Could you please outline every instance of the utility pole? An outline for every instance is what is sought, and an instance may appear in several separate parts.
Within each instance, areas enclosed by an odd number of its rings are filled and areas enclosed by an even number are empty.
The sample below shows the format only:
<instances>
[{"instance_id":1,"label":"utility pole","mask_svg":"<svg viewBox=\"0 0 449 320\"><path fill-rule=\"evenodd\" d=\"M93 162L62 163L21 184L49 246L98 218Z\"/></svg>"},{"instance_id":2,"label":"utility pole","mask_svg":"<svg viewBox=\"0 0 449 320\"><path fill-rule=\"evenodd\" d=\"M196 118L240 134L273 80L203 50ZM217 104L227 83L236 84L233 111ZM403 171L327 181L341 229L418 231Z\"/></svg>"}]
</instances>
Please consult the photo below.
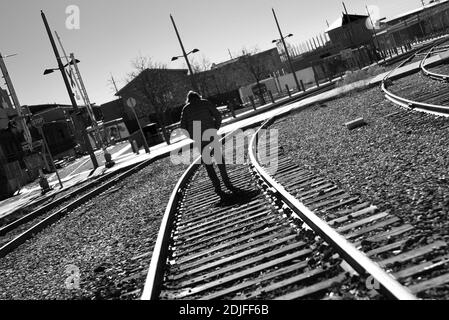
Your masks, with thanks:
<instances>
[{"instance_id":1,"label":"utility pole","mask_svg":"<svg viewBox=\"0 0 449 320\"><path fill-rule=\"evenodd\" d=\"M12 82L6 67L6 65L2 56L0 52L0 68L6 83L8 90L13 102L15 108L19 117L21 126L23 130L25 140L29 145L31 149L32 143L32 138L29 129L23 116L23 114L22 109L15 90Z\"/></svg>"},{"instance_id":2,"label":"utility pole","mask_svg":"<svg viewBox=\"0 0 449 320\"><path fill-rule=\"evenodd\" d=\"M348 19L348 22L350 30L349 29L350 40L353 46L357 46L357 52L358 50L359 56L360 54L360 49L358 45L356 45L356 44L353 38L353 29L351 24L351 20L344 2L342 2L345 13ZM360 63L359 59L356 59L358 63L360 69L362 68L362 64Z\"/></svg>"},{"instance_id":3,"label":"utility pole","mask_svg":"<svg viewBox=\"0 0 449 320\"><path fill-rule=\"evenodd\" d=\"M353 28L352 30L351 20L347 10L344 2L342 2L344 10L345 10L345 13L348 19L349 29L350 29L349 34L351 43L355 46L355 43L353 37Z\"/></svg>"},{"instance_id":4,"label":"utility pole","mask_svg":"<svg viewBox=\"0 0 449 320\"><path fill-rule=\"evenodd\" d=\"M70 59L66 52L63 46L60 38L57 32L55 30L55 34L65 59L70 71L70 74L83 100L88 112L88 114L97 136L97 140L99 141L101 148L102 146L102 142L100 136L98 127L88 96L81 78L77 65L76 61L72 53ZM71 67L73 62L73 68Z\"/></svg>"},{"instance_id":5,"label":"utility pole","mask_svg":"<svg viewBox=\"0 0 449 320\"><path fill-rule=\"evenodd\" d=\"M231 61L233 59L232 55L230 51L230 49L228 49L228 51Z\"/></svg>"},{"instance_id":6,"label":"utility pole","mask_svg":"<svg viewBox=\"0 0 449 320\"><path fill-rule=\"evenodd\" d=\"M43 21L51 44L57 61L58 67L61 73L74 111L76 116L80 121L82 125L82 129L81 132L84 143L89 154L93 165L94 169L98 168L98 163L95 155L93 151L86 131L85 124L79 109L76 102L74 95L69 82L63 65L51 31L47 20L45 14L41 9L41 16Z\"/></svg>"},{"instance_id":7,"label":"utility pole","mask_svg":"<svg viewBox=\"0 0 449 320\"><path fill-rule=\"evenodd\" d=\"M116 93L120 92L119 91L117 87L116 83L112 74L111 75L111 80L115 89Z\"/></svg>"},{"instance_id":8,"label":"utility pole","mask_svg":"<svg viewBox=\"0 0 449 320\"><path fill-rule=\"evenodd\" d=\"M73 53L71 53L70 58L73 63L75 71L74 75L75 77L75 82L82 96L88 111L88 114L91 120L92 125L95 131L98 136L97 139L99 139L100 147L104 150L102 141L101 140L99 136L99 131L98 124L93 111L91 102L90 101L79 70L75 57Z\"/></svg>"},{"instance_id":9,"label":"utility pole","mask_svg":"<svg viewBox=\"0 0 449 320\"><path fill-rule=\"evenodd\" d=\"M367 5L365 6L366 10L370 20L371 24L373 28L372 31L375 41L376 43L377 41L377 46L382 52L382 49L380 45L380 43L377 37L377 32L376 34L375 26L373 22L372 18ZM377 55L376 53L376 57L377 59Z\"/></svg>"},{"instance_id":10,"label":"utility pole","mask_svg":"<svg viewBox=\"0 0 449 320\"><path fill-rule=\"evenodd\" d=\"M196 82L192 69L185 50L181 39L177 28L173 18L171 14L170 13L170 17L176 33L179 43L181 47L182 51L184 57L190 73L192 84L193 89L197 92L199 92L199 89Z\"/></svg>"},{"instance_id":11,"label":"utility pole","mask_svg":"<svg viewBox=\"0 0 449 320\"><path fill-rule=\"evenodd\" d=\"M293 67L289 53L280 27L276 16L274 8L272 8L272 12L275 19L276 23L280 36L280 38L283 44L284 48L289 64L291 71L293 74L297 89L299 91L301 90L301 86L299 84L299 80L298 82L297 76L293 68Z\"/></svg>"},{"instance_id":12,"label":"utility pole","mask_svg":"<svg viewBox=\"0 0 449 320\"><path fill-rule=\"evenodd\" d=\"M76 74L75 78L77 82L76 82L87 107L91 118L91 122L95 133L99 142L101 150L102 148L106 169L111 167L116 163L112 159L111 154L107 150L107 145L103 143L103 141L101 136L99 127L94 113L92 107L92 105L89 98L80 72L78 66L77 61L73 53L70 54L71 61L73 61L74 67Z\"/></svg>"}]
</instances>

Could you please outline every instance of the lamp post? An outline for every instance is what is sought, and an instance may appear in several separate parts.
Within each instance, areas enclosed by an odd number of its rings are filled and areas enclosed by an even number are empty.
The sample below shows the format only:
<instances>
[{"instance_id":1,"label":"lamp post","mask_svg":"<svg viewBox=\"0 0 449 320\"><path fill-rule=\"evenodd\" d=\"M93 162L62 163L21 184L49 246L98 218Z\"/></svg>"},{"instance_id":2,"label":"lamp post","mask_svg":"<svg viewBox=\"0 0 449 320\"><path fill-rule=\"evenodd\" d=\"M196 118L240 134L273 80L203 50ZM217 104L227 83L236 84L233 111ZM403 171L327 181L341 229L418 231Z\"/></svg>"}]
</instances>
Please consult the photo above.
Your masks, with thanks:
<instances>
[{"instance_id":1,"label":"lamp post","mask_svg":"<svg viewBox=\"0 0 449 320\"><path fill-rule=\"evenodd\" d=\"M198 92L199 90L195 79L194 74L189 61L188 58L188 54L195 53L199 51L198 49L194 49L188 53L187 54L185 50L181 39L177 28L173 18L171 14L170 13L170 17L173 25L180 45L182 50L183 55L181 56L177 56L173 57L171 61L174 61L181 57L185 57L184 58L188 67L191 78L192 86L194 90Z\"/></svg>"},{"instance_id":2,"label":"lamp post","mask_svg":"<svg viewBox=\"0 0 449 320\"><path fill-rule=\"evenodd\" d=\"M45 15L43 11L41 11L41 16L43 21L50 41L57 61L58 67L61 73L73 108L78 119L81 120L82 126L81 133L88 152L90 156L94 169L98 168L98 163L96 157L94 153L87 134L84 122L82 118L78 107L72 90L69 82L63 65L57 48ZM46 74L53 72L56 69L48 69L43 72Z\"/></svg>"},{"instance_id":3,"label":"lamp post","mask_svg":"<svg viewBox=\"0 0 449 320\"><path fill-rule=\"evenodd\" d=\"M280 36L280 39L276 40L274 40L271 42L282 41L284 48L289 64L291 71L293 74L297 89L299 91L301 87L300 88L299 82L298 80L292 64L288 50L285 42L285 38L292 36L294 35L292 34L290 34L285 37L282 34L282 32L279 25L274 9L272 7L272 10L276 23Z\"/></svg>"}]
</instances>

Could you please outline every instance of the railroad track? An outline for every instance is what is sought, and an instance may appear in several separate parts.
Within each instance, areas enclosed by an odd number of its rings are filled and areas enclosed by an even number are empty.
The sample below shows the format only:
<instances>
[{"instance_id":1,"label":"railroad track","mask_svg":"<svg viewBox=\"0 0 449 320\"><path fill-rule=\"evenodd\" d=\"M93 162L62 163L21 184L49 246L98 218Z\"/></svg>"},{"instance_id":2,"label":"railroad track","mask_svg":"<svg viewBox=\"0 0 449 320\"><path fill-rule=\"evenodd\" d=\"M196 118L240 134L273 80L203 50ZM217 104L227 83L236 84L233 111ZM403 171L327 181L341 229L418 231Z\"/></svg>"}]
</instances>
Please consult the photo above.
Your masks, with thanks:
<instances>
[{"instance_id":1,"label":"railroad track","mask_svg":"<svg viewBox=\"0 0 449 320\"><path fill-rule=\"evenodd\" d=\"M446 86L441 86L436 89L429 92L419 92L419 94L415 94L408 92L414 89L414 84L410 83L402 89L400 93L396 93L391 90L394 84L391 78L395 70L419 58L421 72L430 78L447 82L449 78L447 75L439 74L428 70L429 67L435 65L426 63L431 55L447 51L448 46L443 44L447 42L447 38L436 41L430 49L426 48L420 50L397 66L397 67L385 76L380 87L384 93L386 98L397 105L407 109L430 113L439 116L449 116L449 92Z\"/></svg>"},{"instance_id":2,"label":"railroad track","mask_svg":"<svg viewBox=\"0 0 449 320\"><path fill-rule=\"evenodd\" d=\"M282 155L282 148L269 145L271 160L278 161L277 170L273 171L259 164L259 137L263 130L259 130L252 136L249 148L243 143L235 145L246 150L250 164L233 165L230 176L235 184L253 192L251 197L223 207L215 206L217 199L203 170L196 161L178 182L166 210L154 251L141 299L348 299L390 298L401 299L415 299L416 295L449 283L449 276L444 269L449 260L446 242L423 243L413 226L404 223L396 216L388 212L380 212L376 206L348 194L330 182L296 165L293 160ZM267 128L274 118L260 128Z\"/></svg>"},{"instance_id":3,"label":"railroad track","mask_svg":"<svg viewBox=\"0 0 449 320\"><path fill-rule=\"evenodd\" d=\"M426 64L428 58L432 55L443 53L448 51L449 49L449 45L444 45L440 46L436 45L438 46L433 46L424 57L422 60L420 65L421 71L424 75L429 77L432 79L440 81L449 82L449 75L434 71L429 70L428 66Z\"/></svg>"},{"instance_id":4,"label":"railroad track","mask_svg":"<svg viewBox=\"0 0 449 320\"><path fill-rule=\"evenodd\" d=\"M67 193L52 195L37 203L48 202L8 223L0 227L0 259L8 254L33 236L83 204L95 197L103 193L112 193L118 190L113 188L118 182L128 177L154 162L165 156L161 155L141 163L131 165L117 171L101 176L78 188L72 189Z\"/></svg>"}]
</instances>

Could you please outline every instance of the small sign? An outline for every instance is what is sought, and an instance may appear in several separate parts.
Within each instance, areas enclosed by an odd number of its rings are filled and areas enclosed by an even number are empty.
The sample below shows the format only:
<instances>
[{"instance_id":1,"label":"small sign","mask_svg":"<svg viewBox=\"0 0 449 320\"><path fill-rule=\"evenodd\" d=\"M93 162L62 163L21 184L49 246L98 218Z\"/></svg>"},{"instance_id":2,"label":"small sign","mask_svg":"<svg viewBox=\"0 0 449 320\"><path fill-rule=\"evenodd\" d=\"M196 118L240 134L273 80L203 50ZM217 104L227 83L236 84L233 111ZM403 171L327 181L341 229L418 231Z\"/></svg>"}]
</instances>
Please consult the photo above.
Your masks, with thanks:
<instances>
[{"instance_id":1,"label":"small sign","mask_svg":"<svg viewBox=\"0 0 449 320\"><path fill-rule=\"evenodd\" d=\"M131 97L127 99L127 103L128 107L133 108L135 107L137 103L135 98Z\"/></svg>"},{"instance_id":2,"label":"small sign","mask_svg":"<svg viewBox=\"0 0 449 320\"><path fill-rule=\"evenodd\" d=\"M34 127L40 129L38 128L42 128L44 123L44 118L42 116L38 115L32 117L31 122Z\"/></svg>"}]
</instances>

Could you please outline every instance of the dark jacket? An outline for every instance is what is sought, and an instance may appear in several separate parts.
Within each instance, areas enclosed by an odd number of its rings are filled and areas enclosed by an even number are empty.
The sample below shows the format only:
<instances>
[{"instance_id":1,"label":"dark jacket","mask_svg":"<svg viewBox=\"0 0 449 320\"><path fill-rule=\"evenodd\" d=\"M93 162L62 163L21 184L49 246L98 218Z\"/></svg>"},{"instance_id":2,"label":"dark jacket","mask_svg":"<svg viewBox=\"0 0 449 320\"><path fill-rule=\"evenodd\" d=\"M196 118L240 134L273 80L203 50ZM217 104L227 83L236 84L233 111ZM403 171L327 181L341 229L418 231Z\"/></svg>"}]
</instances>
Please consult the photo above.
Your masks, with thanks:
<instances>
[{"instance_id":1,"label":"dark jacket","mask_svg":"<svg viewBox=\"0 0 449 320\"><path fill-rule=\"evenodd\" d=\"M193 121L201 121L201 136L205 130L210 129L219 129L221 124L222 119L221 115L213 104L207 100L203 99L193 101L184 106L181 116L181 128L187 130L193 140Z\"/></svg>"}]
</instances>

